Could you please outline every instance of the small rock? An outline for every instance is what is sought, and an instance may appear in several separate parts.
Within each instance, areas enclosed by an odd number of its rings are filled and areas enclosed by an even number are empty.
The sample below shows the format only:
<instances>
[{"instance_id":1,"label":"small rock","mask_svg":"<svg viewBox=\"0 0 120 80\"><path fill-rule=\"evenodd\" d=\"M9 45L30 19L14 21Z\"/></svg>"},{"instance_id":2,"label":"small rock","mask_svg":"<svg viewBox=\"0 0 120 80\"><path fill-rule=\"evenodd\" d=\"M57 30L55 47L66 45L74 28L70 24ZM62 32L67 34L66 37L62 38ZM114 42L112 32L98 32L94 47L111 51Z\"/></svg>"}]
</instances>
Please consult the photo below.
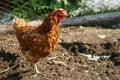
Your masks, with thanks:
<instances>
[{"instance_id":1,"label":"small rock","mask_svg":"<svg viewBox=\"0 0 120 80\"><path fill-rule=\"evenodd\" d=\"M106 36L107 35L98 35L99 38L104 39Z\"/></svg>"}]
</instances>

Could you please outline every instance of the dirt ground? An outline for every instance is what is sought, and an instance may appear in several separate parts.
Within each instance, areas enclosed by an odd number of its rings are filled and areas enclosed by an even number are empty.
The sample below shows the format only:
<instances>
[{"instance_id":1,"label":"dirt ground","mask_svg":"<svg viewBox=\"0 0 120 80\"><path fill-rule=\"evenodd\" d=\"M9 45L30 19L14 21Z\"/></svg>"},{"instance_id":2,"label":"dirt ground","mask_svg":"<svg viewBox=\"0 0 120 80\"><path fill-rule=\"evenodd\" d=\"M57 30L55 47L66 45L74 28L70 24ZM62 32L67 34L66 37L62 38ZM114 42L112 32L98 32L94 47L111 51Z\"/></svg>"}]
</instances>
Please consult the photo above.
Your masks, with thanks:
<instances>
[{"instance_id":1,"label":"dirt ground","mask_svg":"<svg viewBox=\"0 0 120 80\"><path fill-rule=\"evenodd\" d=\"M41 59L38 68L40 71L40 75L39 73L36 77L34 74L33 65L32 65L28 62L25 61L21 54L18 42L16 39L13 31L5 32L6 33L0 35L0 73L0 80L120 80L120 29L107 29L91 27L86 27L76 26L74 27L60 28L60 37L59 42L56 49L53 51L51 55L44 59ZM92 55L101 57L96 60L92 59L91 59L80 54ZM7 71L1 72L9 67L13 67L11 66L15 66L15 67ZM100 56L111 56L107 58ZM20 62L21 64L21 69L20 66ZM55 59L53 58L56 57Z\"/></svg>"}]
</instances>

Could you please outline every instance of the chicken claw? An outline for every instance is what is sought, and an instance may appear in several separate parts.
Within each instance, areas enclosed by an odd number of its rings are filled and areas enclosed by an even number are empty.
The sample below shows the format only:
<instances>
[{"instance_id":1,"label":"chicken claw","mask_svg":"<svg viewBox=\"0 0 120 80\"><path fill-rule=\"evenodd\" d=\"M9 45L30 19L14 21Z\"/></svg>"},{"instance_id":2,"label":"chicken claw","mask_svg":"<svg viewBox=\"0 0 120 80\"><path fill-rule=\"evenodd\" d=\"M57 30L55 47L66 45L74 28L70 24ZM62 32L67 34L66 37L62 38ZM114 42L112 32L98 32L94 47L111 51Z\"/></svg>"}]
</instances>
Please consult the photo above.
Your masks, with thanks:
<instances>
[{"instance_id":1,"label":"chicken claw","mask_svg":"<svg viewBox=\"0 0 120 80\"><path fill-rule=\"evenodd\" d=\"M38 69L37 64L34 64L34 69L36 74L39 74L40 72Z\"/></svg>"}]
</instances>

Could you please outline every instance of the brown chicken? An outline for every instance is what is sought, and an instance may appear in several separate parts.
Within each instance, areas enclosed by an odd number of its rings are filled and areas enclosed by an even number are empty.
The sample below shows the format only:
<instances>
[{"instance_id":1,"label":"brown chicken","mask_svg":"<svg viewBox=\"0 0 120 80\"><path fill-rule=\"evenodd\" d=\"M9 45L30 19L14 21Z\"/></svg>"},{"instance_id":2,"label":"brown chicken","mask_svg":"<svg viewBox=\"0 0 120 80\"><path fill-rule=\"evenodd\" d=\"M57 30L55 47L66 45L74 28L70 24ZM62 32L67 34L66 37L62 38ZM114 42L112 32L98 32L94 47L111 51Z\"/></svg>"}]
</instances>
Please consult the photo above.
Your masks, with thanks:
<instances>
[{"instance_id":1,"label":"brown chicken","mask_svg":"<svg viewBox=\"0 0 120 80\"><path fill-rule=\"evenodd\" d=\"M13 25L15 30L16 30L16 36L18 40L20 45L21 51L26 60L32 63L33 65L34 63L34 66L36 73L39 73L39 71L37 67L37 63L39 62L40 58L42 58L48 56L54 49L55 48L58 41L59 33L59 23L63 21L64 21L64 20L67 15L67 13L65 9L58 9L56 10L55 10L48 14L48 15L43 21L41 25L37 27L34 27L30 25L26 22L25 21L24 19L20 19L18 18L14 21Z\"/></svg>"}]
</instances>

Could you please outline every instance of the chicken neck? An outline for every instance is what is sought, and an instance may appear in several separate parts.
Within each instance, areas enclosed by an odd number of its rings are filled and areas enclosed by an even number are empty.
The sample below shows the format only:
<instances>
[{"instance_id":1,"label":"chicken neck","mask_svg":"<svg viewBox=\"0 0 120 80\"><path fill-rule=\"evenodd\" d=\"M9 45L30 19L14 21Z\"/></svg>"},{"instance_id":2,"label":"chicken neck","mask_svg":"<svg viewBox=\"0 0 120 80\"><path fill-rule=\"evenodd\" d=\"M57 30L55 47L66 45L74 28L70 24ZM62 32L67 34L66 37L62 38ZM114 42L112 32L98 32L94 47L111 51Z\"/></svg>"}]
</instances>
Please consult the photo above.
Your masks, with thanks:
<instances>
[{"instance_id":1,"label":"chicken neck","mask_svg":"<svg viewBox=\"0 0 120 80\"><path fill-rule=\"evenodd\" d=\"M45 34L45 33L49 33L50 31L55 29L55 30L59 28L59 23L57 22L56 21L54 18L55 17L49 16L48 17L44 19L43 23L38 27L39 32Z\"/></svg>"}]
</instances>

